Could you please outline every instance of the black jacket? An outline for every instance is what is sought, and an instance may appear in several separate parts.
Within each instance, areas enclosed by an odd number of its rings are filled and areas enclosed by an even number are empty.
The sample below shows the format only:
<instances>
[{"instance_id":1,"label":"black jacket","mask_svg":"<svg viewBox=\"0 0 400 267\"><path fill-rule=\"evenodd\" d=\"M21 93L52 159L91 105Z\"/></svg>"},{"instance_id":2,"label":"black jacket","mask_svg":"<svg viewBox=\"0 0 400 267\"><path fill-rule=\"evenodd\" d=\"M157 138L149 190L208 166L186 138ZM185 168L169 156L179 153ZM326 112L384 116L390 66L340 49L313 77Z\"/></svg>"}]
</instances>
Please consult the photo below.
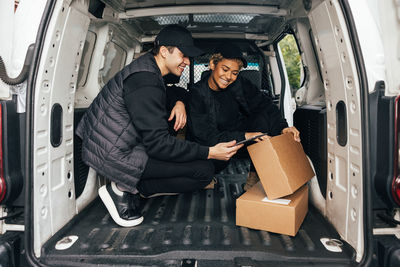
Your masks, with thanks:
<instances>
[{"instance_id":1,"label":"black jacket","mask_svg":"<svg viewBox=\"0 0 400 267\"><path fill-rule=\"evenodd\" d=\"M220 131L217 122L217 116L223 116L223 114L218 114L218 104L215 100L208 85L208 81L209 75L206 75L203 79L198 82L190 89L188 107L189 105L189 133L190 139L204 145L212 146L220 142L227 142L233 140L240 141L245 139L245 132L238 129L235 131ZM243 115L246 117L257 114L261 114L268 122L268 133L272 136L279 135L284 128L288 126L286 121L282 116L277 106L273 103L272 99L264 94L255 86L251 82L239 75L237 80L224 90L230 90L238 104Z\"/></svg>"},{"instance_id":2,"label":"black jacket","mask_svg":"<svg viewBox=\"0 0 400 267\"><path fill-rule=\"evenodd\" d=\"M188 161L198 159L206 159L208 154L208 148L197 144L177 139L169 135L168 130L164 82L159 69L152 54L148 53L131 63L118 73L106 84L87 110L77 128L76 133L83 139L82 150L82 157L84 162L100 174L129 188L135 188L145 168L149 156L160 160L179 161ZM131 78L135 81L136 75L136 81L140 81L126 89L126 81ZM151 79L142 80L143 76L150 75Z\"/></svg>"}]
</instances>

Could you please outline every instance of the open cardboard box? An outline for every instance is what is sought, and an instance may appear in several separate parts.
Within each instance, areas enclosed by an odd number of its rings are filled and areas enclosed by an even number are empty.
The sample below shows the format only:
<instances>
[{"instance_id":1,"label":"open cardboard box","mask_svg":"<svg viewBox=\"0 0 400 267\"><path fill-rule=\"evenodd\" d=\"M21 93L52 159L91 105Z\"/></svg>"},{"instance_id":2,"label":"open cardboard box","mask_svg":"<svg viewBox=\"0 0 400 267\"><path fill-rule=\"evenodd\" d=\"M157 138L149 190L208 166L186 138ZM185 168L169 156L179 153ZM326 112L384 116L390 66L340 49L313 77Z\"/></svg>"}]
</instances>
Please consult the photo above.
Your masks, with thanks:
<instances>
[{"instance_id":1,"label":"open cardboard box","mask_svg":"<svg viewBox=\"0 0 400 267\"><path fill-rule=\"evenodd\" d=\"M266 195L260 182L259 182L236 200L236 225L261 230L293 236L295 236L301 225L308 211L308 187L306 184L293 194L284 198L284 200L290 200L290 203L286 205L268 202L265 202Z\"/></svg>"},{"instance_id":2,"label":"open cardboard box","mask_svg":"<svg viewBox=\"0 0 400 267\"><path fill-rule=\"evenodd\" d=\"M274 199L286 196L293 193L313 177L315 176L305 153L302 147L301 143L295 141L291 133L287 133L264 140L252 145L247 148L263 187L269 199Z\"/></svg>"}]
</instances>

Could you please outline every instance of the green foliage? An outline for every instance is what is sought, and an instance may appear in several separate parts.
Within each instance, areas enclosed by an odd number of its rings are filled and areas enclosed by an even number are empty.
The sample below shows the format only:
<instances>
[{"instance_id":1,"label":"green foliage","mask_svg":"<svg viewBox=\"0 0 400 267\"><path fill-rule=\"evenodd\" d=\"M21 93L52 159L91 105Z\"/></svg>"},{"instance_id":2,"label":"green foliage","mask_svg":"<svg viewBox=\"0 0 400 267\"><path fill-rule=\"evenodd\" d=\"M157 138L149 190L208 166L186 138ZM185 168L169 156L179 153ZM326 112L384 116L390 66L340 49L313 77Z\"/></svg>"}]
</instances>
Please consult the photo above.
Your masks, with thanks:
<instances>
[{"instance_id":1,"label":"green foliage","mask_svg":"<svg viewBox=\"0 0 400 267\"><path fill-rule=\"evenodd\" d=\"M289 81L290 85L292 89L296 89L300 88L300 78L302 65L301 63L301 59L296 42L293 35L287 34L279 43L280 49L281 49L286 68Z\"/></svg>"}]
</instances>

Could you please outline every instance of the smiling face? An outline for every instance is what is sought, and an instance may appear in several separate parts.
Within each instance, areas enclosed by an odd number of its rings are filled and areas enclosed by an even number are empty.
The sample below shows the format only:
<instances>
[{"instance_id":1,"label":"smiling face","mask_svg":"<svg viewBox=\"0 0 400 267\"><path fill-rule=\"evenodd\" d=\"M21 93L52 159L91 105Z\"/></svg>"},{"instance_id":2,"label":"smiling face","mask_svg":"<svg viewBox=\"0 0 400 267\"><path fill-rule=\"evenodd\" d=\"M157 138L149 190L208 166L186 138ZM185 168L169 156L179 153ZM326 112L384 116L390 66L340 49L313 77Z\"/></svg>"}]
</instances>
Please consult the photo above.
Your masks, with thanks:
<instances>
[{"instance_id":1,"label":"smiling face","mask_svg":"<svg viewBox=\"0 0 400 267\"><path fill-rule=\"evenodd\" d=\"M189 58L182 53L177 47L174 47L172 51L167 51L164 53L165 57L165 67L167 68L168 72L173 74L180 77L185 67L190 64L190 62ZM165 51L160 50L161 54ZM161 49L162 49L166 47L162 47Z\"/></svg>"},{"instance_id":2,"label":"smiling face","mask_svg":"<svg viewBox=\"0 0 400 267\"><path fill-rule=\"evenodd\" d=\"M223 58L223 59L217 62L213 61L210 61L210 68L212 71L208 81L209 87L213 90L217 91L225 89L236 80L239 73L240 67L240 61L235 59L227 59Z\"/></svg>"}]
</instances>

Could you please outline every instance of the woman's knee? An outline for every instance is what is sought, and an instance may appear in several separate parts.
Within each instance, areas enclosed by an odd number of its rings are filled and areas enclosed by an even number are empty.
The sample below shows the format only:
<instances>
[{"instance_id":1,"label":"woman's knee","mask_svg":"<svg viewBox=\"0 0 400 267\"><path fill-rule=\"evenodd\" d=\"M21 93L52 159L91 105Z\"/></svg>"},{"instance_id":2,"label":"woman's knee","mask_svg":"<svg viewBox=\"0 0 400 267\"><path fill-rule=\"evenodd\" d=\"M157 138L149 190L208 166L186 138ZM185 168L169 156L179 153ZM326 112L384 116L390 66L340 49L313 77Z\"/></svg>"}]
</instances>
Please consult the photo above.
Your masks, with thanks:
<instances>
[{"instance_id":1,"label":"woman's knee","mask_svg":"<svg viewBox=\"0 0 400 267\"><path fill-rule=\"evenodd\" d=\"M203 161L198 161L196 165L194 177L198 179L205 182L210 182L214 175L214 167L213 163L209 160L201 160Z\"/></svg>"}]
</instances>

